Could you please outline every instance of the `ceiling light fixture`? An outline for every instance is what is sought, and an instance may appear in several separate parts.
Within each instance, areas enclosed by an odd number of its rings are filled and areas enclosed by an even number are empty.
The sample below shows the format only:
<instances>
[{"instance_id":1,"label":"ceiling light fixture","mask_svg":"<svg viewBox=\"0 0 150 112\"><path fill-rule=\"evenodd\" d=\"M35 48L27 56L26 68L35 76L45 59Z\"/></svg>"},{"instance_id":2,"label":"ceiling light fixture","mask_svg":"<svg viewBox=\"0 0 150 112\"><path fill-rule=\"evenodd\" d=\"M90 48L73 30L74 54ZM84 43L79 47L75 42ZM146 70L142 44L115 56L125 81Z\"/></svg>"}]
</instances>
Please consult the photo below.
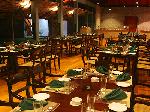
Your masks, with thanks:
<instances>
[{"instance_id":1,"label":"ceiling light fixture","mask_svg":"<svg viewBox=\"0 0 150 112\"><path fill-rule=\"evenodd\" d=\"M31 1L29 0L22 0L19 4L22 6L20 7L29 8L31 5Z\"/></svg>"},{"instance_id":2,"label":"ceiling light fixture","mask_svg":"<svg viewBox=\"0 0 150 112\"><path fill-rule=\"evenodd\" d=\"M109 12L110 11L113 9L109 8Z\"/></svg>"},{"instance_id":3,"label":"ceiling light fixture","mask_svg":"<svg viewBox=\"0 0 150 112\"><path fill-rule=\"evenodd\" d=\"M137 0L136 4L139 4Z\"/></svg>"},{"instance_id":4,"label":"ceiling light fixture","mask_svg":"<svg viewBox=\"0 0 150 112\"><path fill-rule=\"evenodd\" d=\"M68 10L68 14L72 15L74 13L74 9L69 11Z\"/></svg>"},{"instance_id":5,"label":"ceiling light fixture","mask_svg":"<svg viewBox=\"0 0 150 112\"><path fill-rule=\"evenodd\" d=\"M137 7L139 7L138 4Z\"/></svg>"},{"instance_id":6,"label":"ceiling light fixture","mask_svg":"<svg viewBox=\"0 0 150 112\"><path fill-rule=\"evenodd\" d=\"M54 6L48 9L51 11L57 11L58 10L58 6Z\"/></svg>"}]
</instances>

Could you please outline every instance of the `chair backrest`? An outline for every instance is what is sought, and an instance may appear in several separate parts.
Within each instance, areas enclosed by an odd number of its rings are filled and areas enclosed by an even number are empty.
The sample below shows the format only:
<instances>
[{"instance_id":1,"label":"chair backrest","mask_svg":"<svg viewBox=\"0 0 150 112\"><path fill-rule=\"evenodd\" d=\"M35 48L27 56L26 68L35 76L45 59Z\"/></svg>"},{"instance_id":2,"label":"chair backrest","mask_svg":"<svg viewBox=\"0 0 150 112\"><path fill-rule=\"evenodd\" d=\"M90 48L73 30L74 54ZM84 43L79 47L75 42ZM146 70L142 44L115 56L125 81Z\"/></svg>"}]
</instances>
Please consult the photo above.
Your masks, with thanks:
<instances>
[{"instance_id":1,"label":"chair backrest","mask_svg":"<svg viewBox=\"0 0 150 112\"><path fill-rule=\"evenodd\" d=\"M42 72L43 68L42 70L43 58L45 57L44 54L45 56L44 49L43 47L40 47L36 49L31 53L30 57L30 61L32 61L32 68L33 68L35 73L39 73ZM36 64L38 63L38 67L36 67L36 70L34 69Z\"/></svg>"},{"instance_id":2,"label":"chair backrest","mask_svg":"<svg viewBox=\"0 0 150 112\"><path fill-rule=\"evenodd\" d=\"M100 53L99 54L98 59L95 64L96 67L103 66L107 68L108 70L110 63L111 65L111 61L112 57L111 55L107 53L102 52Z\"/></svg>"},{"instance_id":3,"label":"chair backrest","mask_svg":"<svg viewBox=\"0 0 150 112\"><path fill-rule=\"evenodd\" d=\"M117 70L124 72L130 72L130 64L131 60L130 62L130 56L129 55L115 54L117 55L113 55L112 62L112 63L116 69Z\"/></svg>"}]
</instances>

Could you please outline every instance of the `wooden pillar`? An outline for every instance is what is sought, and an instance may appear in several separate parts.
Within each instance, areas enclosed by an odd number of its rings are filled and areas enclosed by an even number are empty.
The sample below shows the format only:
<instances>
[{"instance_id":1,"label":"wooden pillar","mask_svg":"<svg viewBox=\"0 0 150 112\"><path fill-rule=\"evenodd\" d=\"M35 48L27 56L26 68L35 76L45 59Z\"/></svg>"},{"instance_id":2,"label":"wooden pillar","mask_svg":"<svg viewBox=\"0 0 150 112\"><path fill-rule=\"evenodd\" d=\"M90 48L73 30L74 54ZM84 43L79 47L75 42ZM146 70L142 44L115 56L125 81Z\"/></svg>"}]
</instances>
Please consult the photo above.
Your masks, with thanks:
<instances>
[{"instance_id":1,"label":"wooden pillar","mask_svg":"<svg viewBox=\"0 0 150 112\"><path fill-rule=\"evenodd\" d=\"M15 40L14 37L14 12L13 12L11 17L12 29L12 40L14 41Z\"/></svg>"},{"instance_id":2,"label":"wooden pillar","mask_svg":"<svg viewBox=\"0 0 150 112\"><path fill-rule=\"evenodd\" d=\"M58 20L59 25L60 23L60 35L62 38L63 34L63 29L64 27L63 22L64 24L63 19L63 0L60 0L60 3L58 11L59 11Z\"/></svg>"},{"instance_id":3,"label":"wooden pillar","mask_svg":"<svg viewBox=\"0 0 150 112\"><path fill-rule=\"evenodd\" d=\"M79 28L78 23L79 23L78 20L78 0L76 0L75 4L76 10L75 15L76 27L76 32L78 32L78 26Z\"/></svg>"},{"instance_id":4,"label":"wooden pillar","mask_svg":"<svg viewBox=\"0 0 150 112\"><path fill-rule=\"evenodd\" d=\"M96 25L96 29L100 29L100 25L101 17L101 9L99 5L96 5L96 10L95 19Z\"/></svg>"},{"instance_id":5,"label":"wooden pillar","mask_svg":"<svg viewBox=\"0 0 150 112\"><path fill-rule=\"evenodd\" d=\"M39 41L39 21L38 8L38 0L32 0L31 3L31 12L32 22L32 26L33 38L37 41Z\"/></svg>"},{"instance_id":6,"label":"wooden pillar","mask_svg":"<svg viewBox=\"0 0 150 112\"><path fill-rule=\"evenodd\" d=\"M89 14L87 10L86 17L86 26L88 27L89 26L88 21L89 17L88 19L88 14Z\"/></svg>"}]
</instances>

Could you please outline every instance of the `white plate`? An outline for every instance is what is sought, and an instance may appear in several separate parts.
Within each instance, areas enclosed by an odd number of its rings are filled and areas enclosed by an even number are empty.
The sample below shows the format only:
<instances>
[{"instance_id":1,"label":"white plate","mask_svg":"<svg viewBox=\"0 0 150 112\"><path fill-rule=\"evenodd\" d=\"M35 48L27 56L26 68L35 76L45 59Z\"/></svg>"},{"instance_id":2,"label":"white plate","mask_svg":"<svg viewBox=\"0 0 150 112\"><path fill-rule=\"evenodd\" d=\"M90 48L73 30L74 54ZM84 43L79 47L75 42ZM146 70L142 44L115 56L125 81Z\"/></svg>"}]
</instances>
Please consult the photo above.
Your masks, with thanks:
<instances>
[{"instance_id":1,"label":"white plate","mask_svg":"<svg viewBox=\"0 0 150 112\"><path fill-rule=\"evenodd\" d=\"M113 53L110 51L103 51L106 53Z\"/></svg>"},{"instance_id":2,"label":"white plate","mask_svg":"<svg viewBox=\"0 0 150 112\"><path fill-rule=\"evenodd\" d=\"M39 94L35 94L34 93L33 98L39 101L45 100L49 98L51 96L49 94L45 93L37 93Z\"/></svg>"},{"instance_id":3,"label":"white plate","mask_svg":"<svg viewBox=\"0 0 150 112\"><path fill-rule=\"evenodd\" d=\"M71 101L75 102L79 102L79 104L82 100L82 98L76 97L75 97L71 99L73 100Z\"/></svg>"},{"instance_id":4,"label":"white plate","mask_svg":"<svg viewBox=\"0 0 150 112\"><path fill-rule=\"evenodd\" d=\"M137 53L130 53L128 54L134 55Z\"/></svg>"},{"instance_id":5,"label":"white plate","mask_svg":"<svg viewBox=\"0 0 150 112\"><path fill-rule=\"evenodd\" d=\"M84 69L81 68L79 69L72 69L79 72L80 72Z\"/></svg>"},{"instance_id":6,"label":"white plate","mask_svg":"<svg viewBox=\"0 0 150 112\"><path fill-rule=\"evenodd\" d=\"M127 110L127 108L126 104L123 104L114 102L112 103L111 103L108 105L109 109L117 112L123 112Z\"/></svg>"},{"instance_id":7,"label":"white plate","mask_svg":"<svg viewBox=\"0 0 150 112\"><path fill-rule=\"evenodd\" d=\"M62 78L64 77L60 78L57 80L62 81L66 81L67 82L71 80L70 78L64 78L66 77Z\"/></svg>"},{"instance_id":8,"label":"white plate","mask_svg":"<svg viewBox=\"0 0 150 112\"><path fill-rule=\"evenodd\" d=\"M70 101L70 105L75 106L80 106L81 104L82 103L76 104L72 102L74 101Z\"/></svg>"},{"instance_id":9,"label":"white plate","mask_svg":"<svg viewBox=\"0 0 150 112\"><path fill-rule=\"evenodd\" d=\"M125 82L117 82L116 84L121 87L128 87L132 84Z\"/></svg>"},{"instance_id":10,"label":"white plate","mask_svg":"<svg viewBox=\"0 0 150 112\"><path fill-rule=\"evenodd\" d=\"M124 72L118 71L112 71L113 74L119 75L123 73Z\"/></svg>"}]
</instances>

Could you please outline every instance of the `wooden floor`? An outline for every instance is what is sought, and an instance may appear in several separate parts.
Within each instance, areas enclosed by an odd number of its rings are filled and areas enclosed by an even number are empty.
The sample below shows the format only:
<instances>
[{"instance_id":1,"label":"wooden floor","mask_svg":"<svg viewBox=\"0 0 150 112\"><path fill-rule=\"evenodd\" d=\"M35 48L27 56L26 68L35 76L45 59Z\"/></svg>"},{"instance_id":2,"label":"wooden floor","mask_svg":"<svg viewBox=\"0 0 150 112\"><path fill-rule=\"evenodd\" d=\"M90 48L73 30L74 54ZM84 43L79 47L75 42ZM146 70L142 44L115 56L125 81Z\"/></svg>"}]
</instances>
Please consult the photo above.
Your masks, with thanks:
<instances>
[{"instance_id":1,"label":"wooden floor","mask_svg":"<svg viewBox=\"0 0 150 112\"><path fill-rule=\"evenodd\" d=\"M64 74L68 69L72 68L76 68L83 67L83 62L82 64L81 56L79 55L75 56L67 57L61 59L61 69L56 71L55 72L54 67L52 71L54 73L60 74ZM4 80L0 80L0 89L1 87L0 94L0 100L7 101L8 101L8 95L6 82ZM150 112L150 107L144 105L140 105L139 104L135 105L135 111L138 112ZM0 112L9 112L12 108L8 106L0 106ZM18 88L19 87L21 87L24 83L25 82L20 82L22 83L19 83L14 86L14 90ZM145 92L145 89L140 89L140 91L138 90L137 92ZM22 95L25 95L25 93L22 93ZM50 80L50 78L49 78L46 80ZM18 101L16 98L15 101Z\"/></svg>"}]
</instances>

